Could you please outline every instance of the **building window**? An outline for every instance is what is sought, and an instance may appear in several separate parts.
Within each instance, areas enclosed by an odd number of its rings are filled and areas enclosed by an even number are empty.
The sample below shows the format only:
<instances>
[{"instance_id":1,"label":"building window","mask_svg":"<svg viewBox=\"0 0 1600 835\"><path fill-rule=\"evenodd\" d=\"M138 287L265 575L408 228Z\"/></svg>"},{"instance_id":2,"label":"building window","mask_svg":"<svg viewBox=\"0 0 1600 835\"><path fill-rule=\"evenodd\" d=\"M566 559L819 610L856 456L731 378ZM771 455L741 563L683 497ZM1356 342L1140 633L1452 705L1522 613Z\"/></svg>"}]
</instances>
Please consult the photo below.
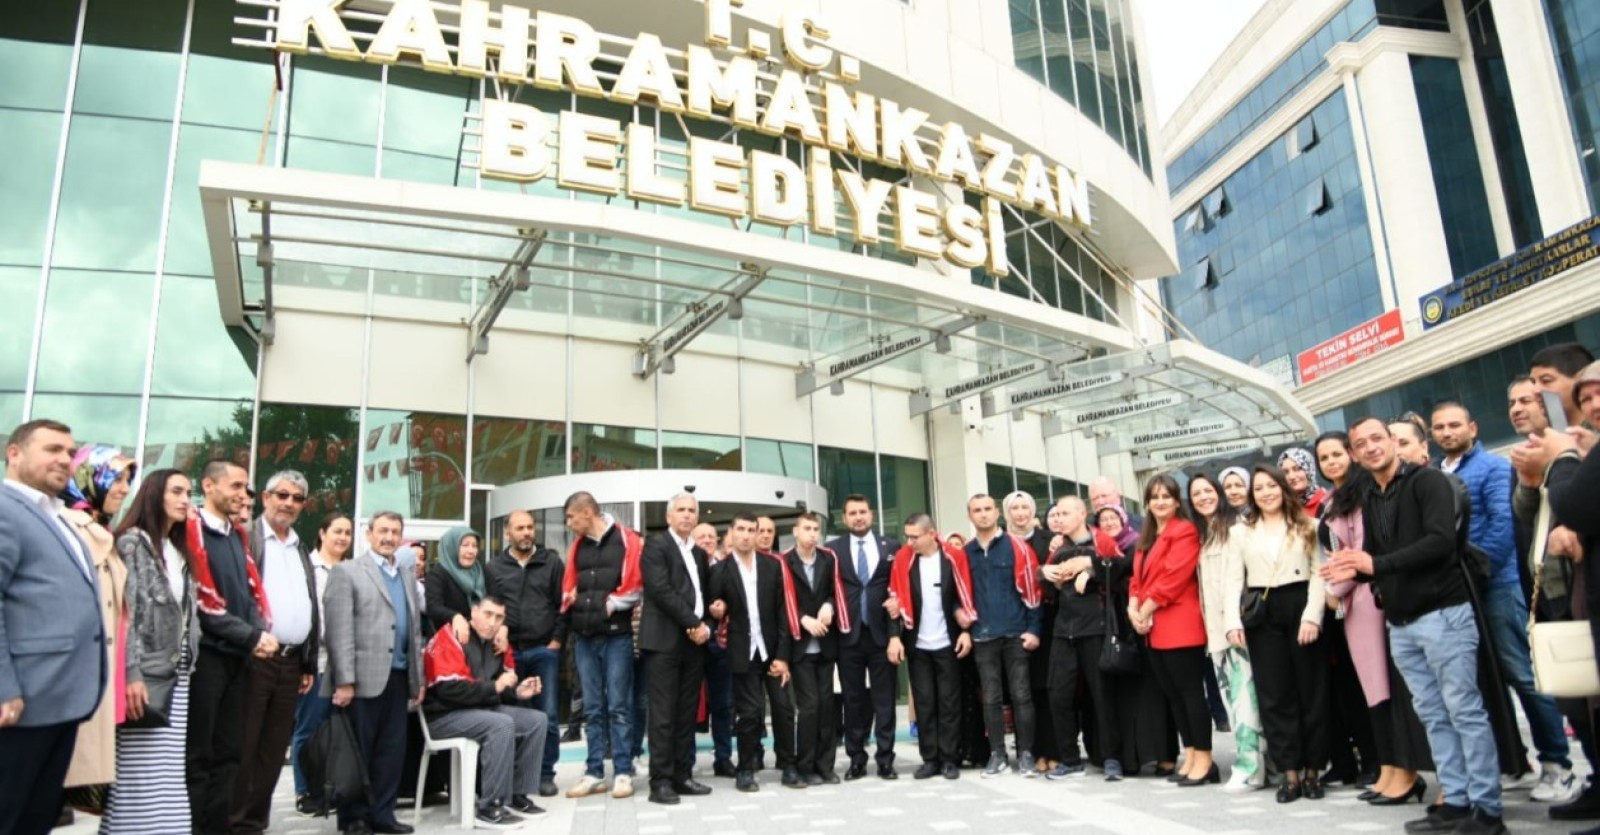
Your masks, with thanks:
<instances>
[{"instance_id":1,"label":"building window","mask_svg":"<svg viewBox=\"0 0 1600 835\"><path fill-rule=\"evenodd\" d=\"M566 474L566 423L562 420L537 420L479 417L473 421L473 447L472 474L474 483L500 485L536 478Z\"/></svg>"},{"instance_id":2,"label":"building window","mask_svg":"<svg viewBox=\"0 0 1600 835\"><path fill-rule=\"evenodd\" d=\"M303 542L312 543L322 517L334 511L352 513L355 509L358 445L363 442L359 435L359 414L356 408L280 403L261 403L257 420L255 469L259 488L264 486L264 479L280 469L295 469L305 475L309 487L305 509L296 528ZM195 443L154 444L146 441L146 465L172 466L193 472L216 450L207 448L198 456ZM210 446L230 444L229 437L249 441L251 413L248 405L233 414L233 426L214 430ZM366 440L369 463L386 437L375 426ZM367 483L376 483L376 469Z\"/></svg>"},{"instance_id":3,"label":"building window","mask_svg":"<svg viewBox=\"0 0 1600 835\"><path fill-rule=\"evenodd\" d=\"M1206 257L1189 267L1185 274L1188 282L1197 289L1211 289L1217 286L1218 279L1217 272L1210 257Z\"/></svg>"},{"instance_id":4,"label":"building window","mask_svg":"<svg viewBox=\"0 0 1600 835\"><path fill-rule=\"evenodd\" d=\"M398 511L406 517L435 520L464 520L466 516L466 421L465 416L394 410L368 409L366 414L367 428L360 515L365 518L380 510Z\"/></svg>"},{"instance_id":5,"label":"building window","mask_svg":"<svg viewBox=\"0 0 1600 835\"><path fill-rule=\"evenodd\" d=\"M1324 180L1320 177L1305 191L1304 203L1305 211L1308 216L1322 215L1333 206Z\"/></svg>"},{"instance_id":6,"label":"building window","mask_svg":"<svg viewBox=\"0 0 1600 835\"><path fill-rule=\"evenodd\" d=\"M657 470L657 436L654 430L590 424L574 424L571 445L572 473L620 470Z\"/></svg>"},{"instance_id":7,"label":"building window","mask_svg":"<svg viewBox=\"0 0 1600 835\"><path fill-rule=\"evenodd\" d=\"M1216 219L1223 217L1230 211L1231 207L1224 187L1219 186L1204 198L1201 203L1206 217Z\"/></svg>"}]
</instances>

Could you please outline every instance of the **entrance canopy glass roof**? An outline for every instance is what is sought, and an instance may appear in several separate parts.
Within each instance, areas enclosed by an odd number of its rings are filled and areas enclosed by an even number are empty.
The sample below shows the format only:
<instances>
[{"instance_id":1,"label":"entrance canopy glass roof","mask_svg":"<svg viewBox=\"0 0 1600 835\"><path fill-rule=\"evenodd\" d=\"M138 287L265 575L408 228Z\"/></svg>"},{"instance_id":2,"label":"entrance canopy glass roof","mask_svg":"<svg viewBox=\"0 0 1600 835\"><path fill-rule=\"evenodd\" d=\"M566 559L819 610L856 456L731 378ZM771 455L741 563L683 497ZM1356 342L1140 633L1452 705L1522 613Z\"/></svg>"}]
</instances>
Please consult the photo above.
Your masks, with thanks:
<instances>
[{"instance_id":1,"label":"entrance canopy glass roof","mask_svg":"<svg viewBox=\"0 0 1600 835\"><path fill-rule=\"evenodd\" d=\"M463 363L492 348L496 324L637 345L633 366L615 373L672 373L684 350L737 354L795 366L797 396L834 388L853 377L907 389L912 414L949 406L966 397L982 395L986 417L1030 410L1043 414L1046 435L1078 431L1097 439L1103 454L1130 450L1145 467L1167 466L1203 446L1261 447L1314 433L1312 415L1264 373L1186 341L1146 344L1128 329L975 285L965 271L932 269L784 237L783 230L740 222L721 226L622 203L460 188L209 161L201 169L202 201L223 319L272 340L275 296L299 290L346 291L321 294L329 313L365 314L369 296L420 299L431 318L461 325Z\"/></svg>"}]
</instances>

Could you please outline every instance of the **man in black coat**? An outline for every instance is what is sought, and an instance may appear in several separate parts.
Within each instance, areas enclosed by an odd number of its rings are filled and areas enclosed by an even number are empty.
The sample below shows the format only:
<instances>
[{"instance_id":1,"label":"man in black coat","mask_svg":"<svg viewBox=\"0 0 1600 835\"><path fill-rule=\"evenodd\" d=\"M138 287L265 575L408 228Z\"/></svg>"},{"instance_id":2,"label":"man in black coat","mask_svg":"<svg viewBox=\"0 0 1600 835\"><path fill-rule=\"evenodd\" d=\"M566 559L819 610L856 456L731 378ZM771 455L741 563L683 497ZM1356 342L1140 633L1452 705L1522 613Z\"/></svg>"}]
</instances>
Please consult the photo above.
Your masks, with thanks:
<instances>
[{"instance_id":1,"label":"man in black coat","mask_svg":"<svg viewBox=\"0 0 1600 835\"><path fill-rule=\"evenodd\" d=\"M648 672L648 715L650 802L670 805L680 803L680 795L706 795L712 790L693 779L694 739L699 692L704 676L707 644L710 638L704 591L709 586L707 555L690 538L698 519L698 502L692 494L682 492L671 499L667 510L668 532L654 536L646 545L641 558L644 600L639 643Z\"/></svg>"},{"instance_id":2,"label":"man in black coat","mask_svg":"<svg viewBox=\"0 0 1600 835\"><path fill-rule=\"evenodd\" d=\"M910 682L919 711L919 747L923 762L914 774L914 779L927 779L941 775L947 779L959 778L960 684L957 661L972 650L971 626L973 613L970 589L962 584L970 582L943 549L931 516L918 513L906 521L905 532L913 555L902 593L905 598L892 624L887 656L894 665L909 660ZM965 560L965 555L950 549L955 559ZM937 593L937 603L929 598Z\"/></svg>"},{"instance_id":3,"label":"man in black coat","mask_svg":"<svg viewBox=\"0 0 1600 835\"><path fill-rule=\"evenodd\" d=\"M508 515L505 529L506 549L489 560L485 567L488 591L506 602L506 627L520 677L538 677L542 688L529 705L545 713L547 729L539 793L543 797L555 796L558 791L554 781L555 765L559 758L560 734L558 724L562 648L567 638L567 622L560 614L564 562L555 550L537 545L535 519L529 511L517 510Z\"/></svg>"},{"instance_id":4,"label":"man in black coat","mask_svg":"<svg viewBox=\"0 0 1600 835\"><path fill-rule=\"evenodd\" d=\"M795 547L783 555L793 580L803 632L792 667L798 716L797 768L808 785L841 782L834 766L837 754L836 712L832 700L834 672L838 656L840 631L849 630L849 611L840 612L845 606L835 553L819 545L822 519L819 513L807 512L798 516L793 529Z\"/></svg>"},{"instance_id":5,"label":"man in black coat","mask_svg":"<svg viewBox=\"0 0 1600 835\"><path fill-rule=\"evenodd\" d=\"M799 625L796 604L787 592L782 561L755 551L756 517L743 511L735 515L731 524L733 556L719 564L710 579L710 614L723 622L729 665L735 693L735 730L739 751L735 788L748 793L759 789L754 773L766 705L770 703L777 765L783 772L783 784L796 789L807 786L796 769L793 701L788 664Z\"/></svg>"},{"instance_id":6,"label":"man in black coat","mask_svg":"<svg viewBox=\"0 0 1600 835\"><path fill-rule=\"evenodd\" d=\"M885 611L892 558L901 547L900 542L876 535L873 529L873 510L868 497L854 493L844 499L843 512L848 534L831 540L826 546L839 557L839 570L854 629L840 640L839 674L844 697L845 748L851 763L844 777L851 781L865 776L867 763L866 740L869 730L875 732L877 773L884 779L895 779L894 756L896 670L886 657L890 623Z\"/></svg>"}]
</instances>

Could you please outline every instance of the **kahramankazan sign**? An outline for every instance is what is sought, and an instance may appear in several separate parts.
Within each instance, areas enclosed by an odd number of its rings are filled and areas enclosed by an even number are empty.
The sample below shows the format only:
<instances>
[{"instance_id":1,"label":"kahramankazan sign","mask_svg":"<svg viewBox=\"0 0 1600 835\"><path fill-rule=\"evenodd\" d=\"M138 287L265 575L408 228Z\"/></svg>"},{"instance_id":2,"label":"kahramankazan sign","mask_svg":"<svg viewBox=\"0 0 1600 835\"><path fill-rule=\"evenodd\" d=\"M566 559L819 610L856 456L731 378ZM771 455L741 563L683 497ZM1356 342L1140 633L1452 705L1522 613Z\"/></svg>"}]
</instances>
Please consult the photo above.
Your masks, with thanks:
<instances>
[{"instance_id":1,"label":"kahramankazan sign","mask_svg":"<svg viewBox=\"0 0 1600 835\"><path fill-rule=\"evenodd\" d=\"M814 12L793 8L783 15L777 59L768 31L751 28L742 47L734 47L732 7L740 0L705 0L704 43L669 50L658 36L643 32L630 39L602 35L580 18L503 3L462 0L453 7L427 0L374 0L355 13L342 0L278 0L276 20L254 22L271 31L267 44L282 52L304 53L316 48L333 58L381 64L413 61L432 71L561 90L626 105L642 104L695 119L722 118L740 129L798 140L809 148L805 161L694 135L688 138L684 166L661 165L662 143L653 126L569 110L553 113L486 93L479 116L479 169L484 177L528 183L554 176L560 187L708 212L781 226L805 225L821 235L848 234L863 244L888 240L904 252L1007 275L1002 202L1084 228L1092 222L1088 183L1080 174L988 133L971 134L957 122L934 123L929 113L857 89L861 62L828 46L829 30ZM905 183L878 179L833 163L838 153L906 171ZM602 57L602 41L627 50L620 64ZM977 196L976 206L948 192L947 184ZM382 19L369 35L373 16Z\"/></svg>"}]
</instances>

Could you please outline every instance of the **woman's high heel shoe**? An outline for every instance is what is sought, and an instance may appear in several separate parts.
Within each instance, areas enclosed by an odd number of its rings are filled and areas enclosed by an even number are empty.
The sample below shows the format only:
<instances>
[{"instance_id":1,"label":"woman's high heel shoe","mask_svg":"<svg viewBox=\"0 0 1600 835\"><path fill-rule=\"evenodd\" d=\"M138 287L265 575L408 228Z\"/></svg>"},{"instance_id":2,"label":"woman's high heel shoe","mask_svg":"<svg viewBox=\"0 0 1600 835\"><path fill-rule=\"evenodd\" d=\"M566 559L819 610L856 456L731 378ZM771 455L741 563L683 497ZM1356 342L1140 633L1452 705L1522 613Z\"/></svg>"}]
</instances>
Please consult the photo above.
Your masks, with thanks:
<instances>
[{"instance_id":1,"label":"woman's high heel shoe","mask_svg":"<svg viewBox=\"0 0 1600 835\"><path fill-rule=\"evenodd\" d=\"M1398 796L1380 795L1376 798L1367 801L1371 806L1392 806L1405 805L1414 799L1420 803L1425 803L1426 781L1419 775L1410 788L1403 794Z\"/></svg>"},{"instance_id":2,"label":"woman's high heel shoe","mask_svg":"<svg viewBox=\"0 0 1600 835\"><path fill-rule=\"evenodd\" d=\"M1203 776L1199 778L1191 778L1185 777L1177 782L1178 787L1191 787L1204 785L1208 783L1215 784L1220 782L1220 772L1217 764L1213 763L1207 773Z\"/></svg>"}]
</instances>

